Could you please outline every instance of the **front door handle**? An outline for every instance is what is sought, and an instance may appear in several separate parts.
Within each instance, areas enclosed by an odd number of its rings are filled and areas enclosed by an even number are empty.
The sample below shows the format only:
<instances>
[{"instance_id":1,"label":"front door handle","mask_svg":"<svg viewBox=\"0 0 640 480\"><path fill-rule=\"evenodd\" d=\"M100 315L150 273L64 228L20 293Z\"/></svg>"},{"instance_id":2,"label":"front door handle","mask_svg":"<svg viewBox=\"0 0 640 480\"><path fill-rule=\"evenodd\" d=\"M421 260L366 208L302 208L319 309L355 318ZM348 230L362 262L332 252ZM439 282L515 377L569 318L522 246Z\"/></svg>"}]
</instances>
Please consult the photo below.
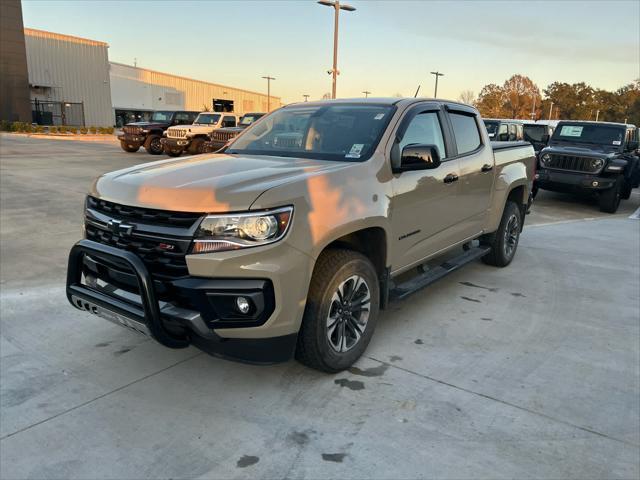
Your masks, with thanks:
<instances>
[{"instance_id":1,"label":"front door handle","mask_svg":"<svg viewBox=\"0 0 640 480\"><path fill-rule=\"evenodd\" d=\"M458 180L459 178L457 175L453 174L449 174L444 177L444 183L448 183L446 184L452 183Z\"/></svg>"},{"instance_id":2,"label":"front door handle","mask_svg":"<svg viewBox=\"0 0 640 480\"><path fill-rule=\"evenodd\" d=\"M488 172L492 170L494 165L486 164L482 166L481 171L484 172Z\"/></svg>"}]
</instances>

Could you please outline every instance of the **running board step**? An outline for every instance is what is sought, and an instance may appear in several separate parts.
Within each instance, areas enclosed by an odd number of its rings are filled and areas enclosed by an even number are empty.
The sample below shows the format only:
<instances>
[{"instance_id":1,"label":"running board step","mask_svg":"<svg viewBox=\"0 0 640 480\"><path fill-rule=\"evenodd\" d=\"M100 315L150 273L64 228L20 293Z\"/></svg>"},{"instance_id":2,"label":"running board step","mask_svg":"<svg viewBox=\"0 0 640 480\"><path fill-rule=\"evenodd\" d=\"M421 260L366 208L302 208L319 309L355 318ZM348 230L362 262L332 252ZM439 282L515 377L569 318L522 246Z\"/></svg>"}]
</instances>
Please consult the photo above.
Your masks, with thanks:
<instances>
[{"instance_id":1,"label":"running board step","mask_svg":"<svg viewBox=\"0 0 640 480\"><path fill-rule=\"evenodd\" d=\"M442 264L414 277L406 282L393 286L389 293L390 300L400 300L417 291L435 282L448 274L477 259L489 253L492 248L485 246L478 246L470 249L458 256L447 261Z\"/></svg>"}]
</instances>

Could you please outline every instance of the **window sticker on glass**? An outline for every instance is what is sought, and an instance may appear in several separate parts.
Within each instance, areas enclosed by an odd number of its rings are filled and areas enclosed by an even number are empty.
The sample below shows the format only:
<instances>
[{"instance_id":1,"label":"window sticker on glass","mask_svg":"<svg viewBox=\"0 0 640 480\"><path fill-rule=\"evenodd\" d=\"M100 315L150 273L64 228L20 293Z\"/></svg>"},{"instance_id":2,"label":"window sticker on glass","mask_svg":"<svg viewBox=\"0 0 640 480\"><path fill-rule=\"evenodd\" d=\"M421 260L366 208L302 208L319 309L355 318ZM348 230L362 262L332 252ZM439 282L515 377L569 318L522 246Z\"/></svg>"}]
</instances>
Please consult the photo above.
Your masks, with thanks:
<instances>
[{"instance_id":1,"label":"window sticker on glass","mask_svg":"<svg viewBox=\"0 0 640 480\"><path fill-rule=\"evenodd\" d=\"M376 115L375 114L374 120L382 120L380 119L384 118L385 114L384 113L380 113Z\"/></svg>"},{"instance_id":2,"label":"window sticker on glass","mask_svg":"<svg viewBox=\"0 0 640 480\"><path fill-rule=\"evenodd\" d=\"M562 127L560 135L562 136L577 137L581 137L584 126L568 126L566 125Z\"/></svg>"},{"instance_id":3,"label":"window sticker on glass","mask_svg":"<svg viewBox=\"0 0 640 480\"><path fill-rule=\"evenodd\" d=\"M345 155L345 158L360 158L362 150L363 150L364 146L364 144L353 144L349 153Z\"/></svg>"},{"instance_id":4,"label":"window sticker on glass","mask_svg":"<svg viewBox=\"0 0 640 480\"><path fill-rule=\"evenodd\" d=\"M622 142L620 140L616 140L612 142L612 144L617 146L621 145Z\"/></svg>"}]
</instances>

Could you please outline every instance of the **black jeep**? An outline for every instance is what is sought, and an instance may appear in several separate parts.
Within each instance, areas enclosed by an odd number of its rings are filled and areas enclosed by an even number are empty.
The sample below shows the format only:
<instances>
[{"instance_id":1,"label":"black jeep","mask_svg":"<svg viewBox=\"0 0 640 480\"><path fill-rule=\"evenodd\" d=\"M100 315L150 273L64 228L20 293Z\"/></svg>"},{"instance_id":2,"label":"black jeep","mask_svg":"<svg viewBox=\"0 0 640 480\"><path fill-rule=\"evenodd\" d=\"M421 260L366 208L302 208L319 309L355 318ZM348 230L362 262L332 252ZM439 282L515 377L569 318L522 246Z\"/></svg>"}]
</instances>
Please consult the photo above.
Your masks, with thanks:
<instances>
[{"instance_id":1,"label":"black jeep","mask_svg":"<svg viewBox=\"0 0 640 480\"><path fill-rule=\"evenodd\" d=\"M557 126L548 146L539 153L539 168L536 174L536 184L542 189L561 192L590 193L598 193L601 212L616 213L621 199L629 199L632 189L640 185L640 152L638 148L638 129L633 125L619 123L576 121L560 121Z\"/></svg>"},{"instance_id":2,"label":"black jeep","mask_svg":"<svg viewBox=\"0 0 640 480\"><path fill-rule=\"evenodd\" d=\"M225 127L214 130L213 132L209 134L209 140L204 143L203 149L205 153L209 153L218 151L223 147L231 140L237 136L245 129L253 123L265 115L265 113L246 113L241 118L237 126L233 127Z\"/></svg>"},{"instance_id":3,"label":"black jeep","mask_svg":"<svg viewBox=\"0 0 640 480\"><path fill-rule=\"evenodd\" d=\"M145 122L137 122L126 124L123 128L123 134L118 136L122 149L127 152L137 152L142 145L149 154L157 155L163 152L161 140L164 131L172 125L185 125L192 124L199 112L189 111L156 111L152 115L150 120Z\"/></svg>"}]
</instances>

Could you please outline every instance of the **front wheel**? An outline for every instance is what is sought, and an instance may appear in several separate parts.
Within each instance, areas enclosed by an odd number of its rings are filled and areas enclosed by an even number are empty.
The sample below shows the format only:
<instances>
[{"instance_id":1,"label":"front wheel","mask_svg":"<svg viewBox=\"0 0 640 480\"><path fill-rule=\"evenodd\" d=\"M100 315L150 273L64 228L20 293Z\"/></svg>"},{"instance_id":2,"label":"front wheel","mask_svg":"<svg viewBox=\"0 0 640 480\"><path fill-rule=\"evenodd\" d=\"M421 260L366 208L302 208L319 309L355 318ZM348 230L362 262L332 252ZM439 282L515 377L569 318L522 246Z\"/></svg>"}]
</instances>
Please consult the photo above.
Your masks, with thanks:
<instances>
[{"instance_id":1,"label":"front wheel","mask_svg":"<svg viewBox=\"0 0 640 480\"><path fill-rule=\"evenodd\" d=\"M193 155L200 154L204 153L204 150L205 140L201 138L197 138L192 141L190 145L189 144L188 152Z\"/></svg>"},{"instance_id":2,"label":"front wheel","mask_svg":"<svg viewBox=\"0 0 640 480\"><path fill-rule=\"evenodd\" d=\"M522 228L522 212L518 205L512 201L507 201L498 230L481 238L481 243L491 247L491 251L486 255L482 257L482 261L487 264L500 267L504 267L510 264L514 257L519 242L519 238Z\"/></svg>"},{"instance_id":3,"label":"front wheel","mask_svg":"<svg viewBox=\"0 0 640 480\"><path fill-rule=\"evenodd\" d=\"M373 334L379 310L379 283L375 269L369 259L359 253L348 250L336 249L324 252L318 258L311 282L305 310L297 344L296 357L300 362L310 367L324 372L335 373L349 368L364 352Z\"/></svg>"},{"instance_id":4,"label":"front wheel","mask_svg":"<svg viewBox=\"0 0 640 480\"><path fill-rule=\"evenodd\" d=\"M161 143L161 137L158 135L149 135L144 143L144 147L147 153L154 155L159 155L163 153L163 147Z\"/></svg>"},{"instance_id":5,"label":"front wheel","mask_svg":"<svg viewBox=\"0 0 640 480\"><path fill-rule=\"evenodd\" d=\"M617 210L620 204L622 196L622 190L624 181L623 177L618 177L616 181L612 187L604 191L599 194L599 207L602 212L611 213L615 213Z\"/></svg>"}]
</instances>

